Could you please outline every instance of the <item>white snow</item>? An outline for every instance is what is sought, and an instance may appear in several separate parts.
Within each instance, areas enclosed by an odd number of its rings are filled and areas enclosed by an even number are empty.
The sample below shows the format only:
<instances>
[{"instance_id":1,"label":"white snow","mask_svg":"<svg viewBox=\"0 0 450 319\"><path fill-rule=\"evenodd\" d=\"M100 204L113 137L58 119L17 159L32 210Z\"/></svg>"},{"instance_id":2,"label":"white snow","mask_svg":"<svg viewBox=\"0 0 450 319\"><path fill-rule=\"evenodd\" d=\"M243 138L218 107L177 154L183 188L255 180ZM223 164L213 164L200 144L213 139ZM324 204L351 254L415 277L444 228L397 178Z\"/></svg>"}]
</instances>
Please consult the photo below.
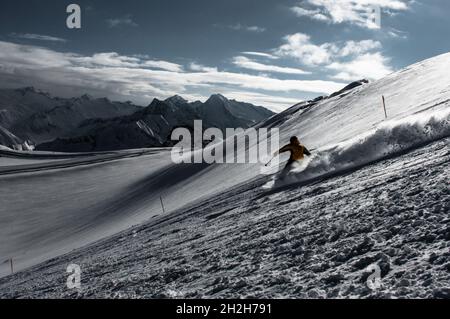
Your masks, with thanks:
<instances>
[{"instance_id":1,"label":"white snow","mask_svg":"<svg viewBox=\"0 0 450 319\"><path fill-rule=\"evenodd\" d=\"M348 282L348 293L339 290L335 296L363 296L364 291L349 287L355 284L350 276L360 276L362 272L349 272L348 268L363 255L372 260L390 260L389 252L381 249L406 249L408 232L392 241L405 220L423 222L426 228L412 234L421 238L427 231L448 220L448 163L449 110L450 92L450 53L417 64L383 79L305 108L297 106L268 120L266 124L280 126L282 142L297 134L308 148L317 150L305 171L291 173L294 183L349 169L350 171L325 180L265 193L263 186L270 182L270 178L260 176L260 165L235 165L171 164L169 150L116 152L101 163L79 163L65 168L46 166L42 169L0 176L0 261L13 256L19 270L62 254L146 221L146 225L136 228L138 240L126 232L23 273L26 280L44 286L51 280L65 276L62 264L78 260L86 267L92 281L83 296L116 296L113 291L122 291L124 296L156 297L176 290L180 296L276 296L334 296L326 285L313 292L314 280L342 281L331 276L341 272ZM435 238L431 246L411 244L416 255L401 253L409 266L422 269L423 264L408 258L425 257L419 250L428 253L433 249L440 259L446 251L445 230L434 230ZM53 295L37 289L32 293L18 275L0 281L1 291L8 295ZM341 240L320 242L320 238L334 233ZM385 227L395 227L391 235L378 240ZM58 286L53 292L58 296L74 296ZM386 97L388 120L384 118L381 95ZM328 277L314 278L315 269L327 272ZM411 207L402 191L414 193ZM334 248L335 256L327 256L327 242ZM162 215L160 201L162 195L167 214ZM361 251L358 256L351 253L354 247ZM439 280L449 279L437 271ZM436 219L427 216L436 210ZM371 234L367 241L362 234ZM419 178L420 191L415 188ZM394 273L388 280L395 281ZM434 293L427 290L426 297Z\"/></svg>"},{"instance_id":2,"label":"white snow","mask_svg":"<svg viewBox=\"0 0 450 319\"><path fill-rule=\"evenodd\" d=\"M362 134L332 146L326 146L315 151L313 156L309 158L298 168L294 169L281 181L275 177L273 181L264 186L267 188L310 180L316 177L323 177L328 174L334 174L345 170L354 169L381 159L401 153L411 149L416 148L434 141L450 136L450 101L444 104L448 108L435 111L430 111L412 115L402 119L383 122L371 130Z\"/></svg>"},{"instance_id":3,"label":"white snow","mask_svg":"<svg viewBox=\"0 0 450 319\"><path fill-rule=\"evenodd\" d=\"M275 192L265 192L260 188L265 179L250 183L165 216L157 217L144 224L97 243L44 263L11 277L0 279L0 298L215 298L362 298L432 298L448 296L450 280L449 267L450 232L449 223L450 195L448 187L450 155L448 138L411 152L319 183L291 187ZM73 263L80 265L82 272L80 290L68 290L65 284L67 279L66 266ZM381 289L370 291L364 281L370 273L365 269L375 262L381 269Z\"/></svg>"}]
</instances>

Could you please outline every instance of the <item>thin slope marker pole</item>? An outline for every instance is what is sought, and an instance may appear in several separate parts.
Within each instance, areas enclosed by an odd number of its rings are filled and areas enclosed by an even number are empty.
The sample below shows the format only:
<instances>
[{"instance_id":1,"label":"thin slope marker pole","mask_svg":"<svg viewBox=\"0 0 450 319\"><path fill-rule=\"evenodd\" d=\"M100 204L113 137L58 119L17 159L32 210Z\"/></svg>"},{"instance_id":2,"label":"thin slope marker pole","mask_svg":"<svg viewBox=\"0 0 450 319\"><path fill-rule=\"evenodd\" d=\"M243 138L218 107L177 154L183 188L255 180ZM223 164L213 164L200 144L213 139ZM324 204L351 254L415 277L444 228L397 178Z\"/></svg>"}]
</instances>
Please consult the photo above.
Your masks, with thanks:
<instances>
[{"instance_id":1,"label":"thin slope marker pole","mask_svg":"<svg viewBox=\"0 0 450 319\"><path fill-rule=\"evenodd\" d=\"M13 258L10 258L10 262L11 274L14 274L13 262Z\"/></svg>"},{"instance_id":2,"label":"thin slope marker pole","mask_svg":"<svg viewBox=\"0 0 450 319\"><path fill-rule=\"evenodd\" d=\"M161 206L162 206L163 213L165 213L165 209L162 197L162 194L160 197Z\"/></svg>"},{"instance_id":3,"label":"thin slope marker pole","mask_svg":"<svg viewBox=\"0 0 450 319\"><path fill-rule=\"evenodd\" d=\"M387 113L385 99L384 95L382 95L383 108L384 108L385 119L386 119L388 118Z\"/></svg>"}]
</instances>

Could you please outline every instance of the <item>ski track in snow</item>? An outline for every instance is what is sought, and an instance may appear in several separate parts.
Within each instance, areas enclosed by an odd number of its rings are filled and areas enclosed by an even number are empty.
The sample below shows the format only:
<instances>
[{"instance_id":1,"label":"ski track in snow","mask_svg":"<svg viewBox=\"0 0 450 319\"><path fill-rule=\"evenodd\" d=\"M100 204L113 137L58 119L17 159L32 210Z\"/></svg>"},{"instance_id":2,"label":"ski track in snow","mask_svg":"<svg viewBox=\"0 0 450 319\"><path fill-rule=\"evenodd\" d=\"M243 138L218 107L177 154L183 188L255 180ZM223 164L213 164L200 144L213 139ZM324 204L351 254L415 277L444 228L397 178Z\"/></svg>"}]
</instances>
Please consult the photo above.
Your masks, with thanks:
<instances>
[{"instance_id":1,"label":"ski track in snow","mask_svg":"<svg viewBox=\"0 0 450 319\"><path fill-rule=\"evenodd\" d=\"M397 157L388 159L320 182L303 185L292 185L278 191L266 192L262 187L268 178L263 178L169 215L156 218L144 225L135 227L89 246L51 260L22 272L0 280L0 298L205 298L209 297L230 298L428 298L450 298L450 190L448 186L450 175L450 139L446 138ZM80 264L82 271L82 290L68 290L66 267L73 263ZM364 281L369 274L367 267L375 262L381 269L381 289L371 291Z\"/></svg>"},{"instance_id":2,"label":"ski track in snow","mask_svg":"<svg viewBox=\"0 0 450 319\"><path fill-rule=\"evenodd\" d=\"M343 142L316 150L311 157L306 157L301 163L297 163L291 171L281 180L276 173L273 179L263 186L268 189L319 178L364 166L370 163L398 155L407 151L446 137L450 136L450 108L439 111L417 114L398 120L384 122L373 129Z\"/></svg>"}]
</instances>

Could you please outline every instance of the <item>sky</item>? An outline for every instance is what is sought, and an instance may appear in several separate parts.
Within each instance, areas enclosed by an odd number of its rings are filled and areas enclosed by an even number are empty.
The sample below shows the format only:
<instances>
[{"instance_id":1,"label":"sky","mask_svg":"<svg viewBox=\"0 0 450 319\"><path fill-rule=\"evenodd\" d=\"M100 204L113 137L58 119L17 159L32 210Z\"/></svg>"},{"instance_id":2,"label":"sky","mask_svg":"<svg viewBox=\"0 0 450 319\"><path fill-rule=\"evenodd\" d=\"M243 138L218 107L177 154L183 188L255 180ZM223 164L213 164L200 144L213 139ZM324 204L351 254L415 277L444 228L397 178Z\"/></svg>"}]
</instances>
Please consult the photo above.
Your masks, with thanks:
<instances>
[{"instance_id":1,"label":"sky","mask_svg":"<svg viewBox=\"0 0 450 319\"><path fill-rule=\"evenodd\" d=\"M124 1L102 0L2 0L0 6L0 88L32 86L60 97L78 96L84 94L147 105L155 98L163 99L178 94L191 101L207 99L212 94L220 93L229 98L264 106L279 112L298 102L334 92L353 81L365 78L374 81L416 62L450 51L450 40L448 36L450 4L448 0L183 0L132 0ZM77 3L81 9L81 29L69 29L66 24L68 4Z\"/></svg>"}]
</instances>

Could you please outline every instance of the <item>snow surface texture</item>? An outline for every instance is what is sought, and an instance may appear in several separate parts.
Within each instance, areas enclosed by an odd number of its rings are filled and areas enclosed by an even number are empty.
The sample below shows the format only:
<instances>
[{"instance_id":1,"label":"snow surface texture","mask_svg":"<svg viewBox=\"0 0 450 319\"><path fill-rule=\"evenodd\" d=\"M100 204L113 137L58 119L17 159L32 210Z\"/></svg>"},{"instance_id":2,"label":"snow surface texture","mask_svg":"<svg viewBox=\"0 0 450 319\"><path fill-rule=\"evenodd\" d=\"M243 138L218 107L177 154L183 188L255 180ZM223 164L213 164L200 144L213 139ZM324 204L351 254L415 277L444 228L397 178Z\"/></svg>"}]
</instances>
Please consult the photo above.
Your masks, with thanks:
<instances>
[{"instance_id":1,"label":"snow surface texture","mask_svg":"<svg viewBox=\"0 0 450 319\"><path fill-rule=\"evenodd\" d=\"M279 298L450 298L450 191L448 187L450 160L449 139L445 139L399 157L367 166L357 171L300 187L294 186L275 193L264 193L260 187L264 180L251 183L169 215L156 218L144 226L139 226L85 248L49 261L26 271L0 280L0 298L198 298L215 297L236 298L240 297ZM81 290L68 290L66 267L73 263L81 266ZM366 268L376 263L381 269L381 288L373 291L366 286L366 279L371 273Z\"/></svg>"},{"instance_id":2,"label":"snow surface texture","mask_svg":"<svg viewBox=\"0 0 450 319\"><path fill-rule=\"evenodd\" d=\"M40 163L23 164L18 166L7 165L0 168L0 228L0 260L14 257L16 270L36 263L112 234L161 212L160 207L155 199L164 189L164 167L168 165L166 160L168 151L150 150L123 151L118 153L69 158L56 160L42 159ZM146 211L143 216L138 216L145 206L150 212ZM6 275L8 270L0 267L0 273Z\"/></svg>"},{"instance_id":3,"label":"snow surface texture","mask_svg":"<svg viewBox=\"0 0 450 319\"><path fill-rule=\"evenodd\" d=\"M0 175L0 261L13 257L18 270L34 265L146 221L139 230L148 235L134 247L130 232L41 265L34 269L1 280L0 289L4 296L76 296L65 290L63 281L67 261L81 262L93 284L82 296L159 296L205 296L218 294L222 296L322 296L324 291L308 292L316 279L311 272L301 273L299 268L317 265L307 261L310 257L330 264L329 275L340 269L319 238L327 238L331 231L330 215L349 228L332 248L357 260L365 254L352 252L364 235L373 232L373 241L377 234L394 226L402 227L423 221L425 229L415 225L409 233L394 233L382 240L383 246L401 250L410 240L416 252L422 248L436 251L428 270L436 276L423 296L442 295L449 284L443 273L448 251L448 218L448 138L417 150L413 149L447 135L450 92L450 53L417 64L378 81L311 105L303 103L269 119L265 125L280 127L282 140L288 141L291 135L298 135L308 148L318 150L307 170L311 175L307 179L292 172L298 185L265 191L262 186L268 184L270 178L260 176L260 165L173 165L167 150L120 152L101 162L77 158L73 166L27 165L25 170L11 174L11 167L5 168L8 175ZM239 289L208 292L207 288L226 287L253 270L252 266L260 270L257 285L246 294ZM300 230L297 236L309 238L301 248L308 252L299 261L295 258L287 231L295 224ZM272 290L270 282L279 276L296 284L295 266L306 283L296 292L288 287ZM428 259L399 252L406 264L417 263L422 267ZM429 248L416 239L430 233L434 235ZM410 279L412 289L403 296L420 296L421 290ZM386 97L389 120L385 121L381 103L381 94ZM376 222L372 229L354 233L372 219ZM337 296L364 296L362 291L346 294L340 292ZM381 248L374 244L366 253L379 253ZM210 276L215 260L220 274ZM193 288L184 291L184 281L190 280ZM288 259L277 258L282 246ZM390 220L404 215L405 224ZM241 253L233 260L239 243L243 245ZM394 140L381 141L389 131ZM357 154L356 164L349 160L349 154ZM164 201L166 214L161 213L161 195ZM383 250L393 265L395 258ZM192 278L182 275L192 268ZM7 265L3 265L2 274L8 274ZM374 160L381 162L360 167ZM241 285L254 283L248 278ZM172 281L174 294L168 293ZM211 277L219 282L209 283ZM212 259L215 251L218 259Z\"/></svg>"},{"instance_id":4,"label":"snow surface texture","mask_svg":"<svg viewBox=\"0 0 450 319\"><path fill-rule=\"evenodd\" d=\"M400 120L389 121L381 124L377 127L368 132L331 147L327 147L323 149L316 150L312 158L308 158L297 168L292 169L290 173L282 180L275 176L273 180L263 187L268 188L275 187L309 180L319 176L323 177L329 174L334 174L345 170L354 169L375 161L412 149L443 138L450 135L450 102L448 102L448 108L434 112L416 114Z\"/></svg>"}]
</instances>

